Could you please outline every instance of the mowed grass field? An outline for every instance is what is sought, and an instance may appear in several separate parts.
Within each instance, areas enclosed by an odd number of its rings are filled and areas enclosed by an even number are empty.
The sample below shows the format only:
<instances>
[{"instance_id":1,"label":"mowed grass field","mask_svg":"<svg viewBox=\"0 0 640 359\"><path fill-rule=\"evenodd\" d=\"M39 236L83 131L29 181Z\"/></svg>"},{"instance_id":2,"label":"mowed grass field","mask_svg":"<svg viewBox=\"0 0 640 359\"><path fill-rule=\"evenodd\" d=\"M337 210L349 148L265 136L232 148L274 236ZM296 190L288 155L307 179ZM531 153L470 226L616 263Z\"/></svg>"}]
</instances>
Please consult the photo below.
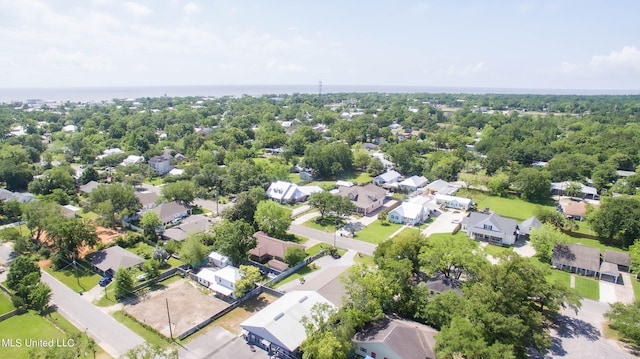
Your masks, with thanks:
<instances>
[{"instance_id":1,"label":"mowed grass field","mask_svg":"<svg viewBox=\"0 0 640 359\"><path fill-rule=\"evenodd\" d=\"M515 196L503 197L492 196L480 191L465 189L461 189L457 192L456 196L471 198L477 205L478 211L488 207L492 211L497 213L501 216L515 219L521 221L534 216L537 207L545 207L555 209L552 203L544 204L538 204L525 201Z\"/></svg>"}]
</instances>

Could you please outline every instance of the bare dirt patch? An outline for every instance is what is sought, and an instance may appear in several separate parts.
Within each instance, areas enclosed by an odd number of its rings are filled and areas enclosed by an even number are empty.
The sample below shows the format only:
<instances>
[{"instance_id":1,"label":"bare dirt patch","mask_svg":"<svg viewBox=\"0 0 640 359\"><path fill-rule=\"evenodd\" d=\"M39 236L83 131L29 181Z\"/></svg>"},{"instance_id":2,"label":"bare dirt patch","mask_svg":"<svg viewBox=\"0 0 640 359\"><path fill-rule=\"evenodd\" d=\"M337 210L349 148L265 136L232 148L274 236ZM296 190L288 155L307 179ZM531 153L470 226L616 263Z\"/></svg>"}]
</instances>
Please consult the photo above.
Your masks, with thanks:
<instances>
[{"instance_id":1,"label":"bare dirt patch","mask_svg":"<svg viewBox=\"0 0 640 359\"><path fill-rule=\"evenodd\" d=\"M187 281L183 281L177 283L166 289L151 293L147 299L141 301L131 305L128 305L123 309L142 323L150 326L167 337L170 336L167 313L167 299L172 324L172 328L174 338L209 317L221 311L229 306L227 303L212 296L204 293Z\"/></svg>"},{"instance_id":2,"label":"bare dirt patch","mask_svg":"<svg viewBox=\"0 0 640 359\"><path fill-rule=\"evenodd\" d=\"M122 229L118 229L116 230L107 228L100 226L96 226L96 233L98 236L98 243L109 244L114 242L117 237L126 235L126 231ZM94 247L82 246L84 247L79 248L79 257L84 258L88 254L94 251Z\"/></svg>"},{"instance_id":3,"label":"bare dirt patch","mask_svg":"<svg viewBox=\"0 0 640 359\"><path fill-rule=\"evenodd\" d=\"M259 296L249 300L213 322L212 326L219 326L237 335L239 335L241 331L240 323L253 315L277 299L276 297L266 293L259 294Z\"/></svg>"}]
</instances>

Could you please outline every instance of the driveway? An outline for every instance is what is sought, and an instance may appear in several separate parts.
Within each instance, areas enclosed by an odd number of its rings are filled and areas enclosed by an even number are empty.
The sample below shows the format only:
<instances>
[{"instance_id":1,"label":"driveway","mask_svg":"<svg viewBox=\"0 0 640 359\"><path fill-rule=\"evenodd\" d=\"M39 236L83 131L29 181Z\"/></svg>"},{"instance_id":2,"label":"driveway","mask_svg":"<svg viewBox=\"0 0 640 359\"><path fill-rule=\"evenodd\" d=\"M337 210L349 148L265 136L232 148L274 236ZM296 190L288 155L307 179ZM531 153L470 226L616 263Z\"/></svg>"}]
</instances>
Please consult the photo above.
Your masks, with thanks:
<instances>
[{"instance_id":1,"label":"driveway","mask_svg":"<svg viewBox=\"0 0 640 359\"><path fill-rule=\"evenodd\" d=\"M228 358L242 359L257 358L270 358L265 351L257 349L253 353L242 337L237 336L221 327L216 326L199 335L178 350L179 359Z\"/></svg>"},{"instance_id":2,"label":"driveway","mask_svg":"<svg viewBox=\"0 0 640 359\"><path fill-rule=\"evenodd\" d=\"M216 204L216 200L208 200L197 198L195 199L194 199L193 203L198 206L206 209L210 211L215 214L219 214L219 212L221 212L225 209L230 207L233 206L233 203L229 202L223 204L221 203Z\"/></svg>"},{"instance_id":3,"label":"driveway","mask_svg":"<svg viewBox=\"0 0 640 359\"><path fill-rule=\"evenodd\" d=\"M446 210L448 211L442 212L437 211L438 215L434 220L422 233L427 237L435 233L452 233L455 228L462 220L467 214L463 212L454 213L454 211Z\"/></svg>"},{"instance_id":4,"label":"driveway","mask_svg":"<svg viewBox=\"0 0 640 359\"><path fill-rule=\"evenodd\" d=\"M609 303L621 302L626 304L631 303L635 300L635 295L631 281L634 280L629 273L621 272L623 280L623 284L616 284L602 280L599 281L600 295L600 302Z\"/></svg>"},{"instance_id":5,"label":"driveway","mask_svg":"<svg viewBox=\"0 0 640 359\"><path fill-rule=\"evenodd\" d=\"M46 272L42 271L42 281L48 284L52 290L52 296L51 300L57 307L57 311L61 314L81 331L86 331L96 342L101 347L110 355L115 358L125 355L129 350L145 342L141 337L119 322L109 315L105 313L86 300Z\"/></svg>"},{"instance_id":6,"label":"driveway","mask_svg":"<svg viewBox=\"0 0 640 359\"><path fill-rule=\"evenodd\" d=\"M544 356L537 353L531 353L531 358L561 358L568 359L599 358L616 359L635 358L625 350L619 342L604 338L602 334L602 328L605 320L603 316L611 307L607 304L585 299L578 314L569 309L563 309L558 316L557 326L551 330L552 340L552 349Z\"/></svg>"},{"instance_id":7,"label":"driveway","mask_svg":"<svg viewBox=\"0 0 640 359\"><path fill-rule=\"evenodd\" d=\"M314 262L320 269L304 276L305 283L303 284L298 281L292 281L284 284L277 289L285 292L299 290L312 290L316 291L332 280L337 277L354 264L354 258L356 254L355 250L350 250L338 259L335 259L330 256L325 256L318 259Z\"/></svg>"}]
</instances>

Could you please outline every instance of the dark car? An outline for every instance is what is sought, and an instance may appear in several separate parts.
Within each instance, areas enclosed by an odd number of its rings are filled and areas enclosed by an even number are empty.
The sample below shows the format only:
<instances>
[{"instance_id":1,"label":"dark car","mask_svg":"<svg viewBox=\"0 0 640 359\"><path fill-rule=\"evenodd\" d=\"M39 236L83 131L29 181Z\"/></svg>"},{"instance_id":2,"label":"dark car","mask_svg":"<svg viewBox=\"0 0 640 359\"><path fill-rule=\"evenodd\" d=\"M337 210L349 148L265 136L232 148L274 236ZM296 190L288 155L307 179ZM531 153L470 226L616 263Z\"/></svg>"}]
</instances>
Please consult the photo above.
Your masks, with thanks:
<instances>
[{"instance_id":1,"label":"dark car","mask_svg":"<svg viewBox=\"0 0 640 359\"><path fill-rule=\"evenodd\" d=\"M104 287L106 286L112 281L113 277L109 275L100 279L99 284L100 286Z\"/></svg>"}]
</instances>

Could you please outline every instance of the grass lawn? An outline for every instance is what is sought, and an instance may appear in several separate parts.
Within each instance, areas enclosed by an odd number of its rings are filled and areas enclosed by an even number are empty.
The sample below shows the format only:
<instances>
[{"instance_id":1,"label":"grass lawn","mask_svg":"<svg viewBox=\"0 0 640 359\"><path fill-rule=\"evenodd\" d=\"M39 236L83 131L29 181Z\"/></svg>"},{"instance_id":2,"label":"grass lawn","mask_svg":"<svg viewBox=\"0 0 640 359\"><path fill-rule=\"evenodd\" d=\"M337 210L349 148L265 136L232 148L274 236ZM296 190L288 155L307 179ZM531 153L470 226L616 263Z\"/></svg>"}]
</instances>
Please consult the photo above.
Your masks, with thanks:
<instances>
[{"instance_id":1,"label":"grass lawn","mask_svg":"<svg viewBox=\"0 0 640 359\"><path fill-rule=\"evenodd\" d=\"M167 262L171 268L176 267L177 267L183 264L181 261L173 257L170 257L167 261Z\"/></svg>"},{"instance_id":2,"label":"grass lawn","mask_svg":"<svg viewBox=\"0 0 640 359\"><path fill-rule=\"evenodd\" d=\"M15 309L10 298L5 292L1 291L0 292L0 314L3 314L11 311Z\"/></svg>"},{"instance_id":3,"label":"grass lawn","mask_svg":"<svg viewBox=\"0 0 640 359\"><path fill-rule=\"evenodd\" d=\"M634 274L631 274L631 281L636 300L640 300L640 281L639 281L636 279Z\"/></svg>"},{"instance_id":4,"label":"grass lawn","mask_svg":"<svg viewBox=\"0 0 640 359\"><path fill-rule=\"evenodd\" d=\"M458 196L471 198L477 205L478 210L481 210L487 207L502 216L515 219L521 221L533 216L536 208L543 206L553 209L555 208L551 203L547 205L542 205L528 202L514 196L508 197L502 197L492 196L480 191L465 189L460 189L456 195Z\"/></svg>"},{"instance_id":5,"label":"grass lawn","mask_svg":"<svg viewBox=\"0 0 640 359\"><path fill-rule=\"evenodd\" d=\"M219 326L237 335L240 335L241 331L240 323L271 303L275 301L278 298L262 292L260 295L245 302L209 325L209 327ZM181 342L184 344L197 337L203 331L193 334Z\"/></svg>"},{"instance_id":6,"label":"grass lawn","mask_svg":"<svg viewBox=\"0 0 640 359\"><path fill-rule=\"evenodd\" d=\"M367 226L363 229L355 233L354 238L360 240L371 243L377 244L383 241L388 238L392 234L401 228L402 228L402 225L388 222L383 222L376 220L376 221Z\"/></svg>"},{"instance_id":7,"label":"grass lawn","mask_svg":"<svg viewBox=\"0 0 640 359\"><path fill-rule=\"evenodd\" d=\"M211 211L205 208L199 206L192 208L192 214L195 215L201 215L209 213L211 213Z\"/></svg>"},{"instance_id":8,"label":"grass lawn","mask_svg":"<svg viewBox=\"0 0 640 359\"><path fill-rule=\"evenodd\" d=\"M405 228L396 236L407 235L410 233L415 233L415 232L420 230L420 228L416 227L407 227Z\"/></svg>"},{"instance_id":9,"label":"grass lawn","mask_svg":"<svg viewBox=\"0 0 640 359\"><path fill-rule=\"evenodd\" d=\"M96 286L101 278L98 274L81 269L82 267L86 267L86 265L78 267L78 278L76 278L76 272L72 265L61 271L56 271L49 267L45 267L44 270L73 290L77 292L82 291L87 291Z\"/></svg>"},{"instance_id":10,"label":"grass lawn","mask_svg":"<svg viewBox=\"0 0 640 359\"><path fill-rule=\"evenodd\" d=\"M307 237L304 237L287 233L280 238L282 240L291 242L301 244L305 243L308 239Z\"/></svg>"},{"instance_id":11,"label":"grass lawn","mask_svg":"<svg viewBox=\"0 0 640 359\"><path fill-rule=\"evenodd\" d=\"M300 184L303 182L300 178L299 173L289 173L287 177L287 181L288 181L295 184Z\"/></svg>"},{"instance_id":12,"label":"grass lawn","mask_svg":"<svg viewBox=\"0 0 640 359\"><path fill-rule=\"evenodd\" d=\"M318 243L304 251L307 253L307 256L312 256L318 253L324 248L329 248L330 246L329 244L323 243ZM346 253L346 250L338 248L338 254L343 255Z\"/></svg>"},{"instance_id":13,"label":"grass lawn","mask_svg":"<svg viewBox=\"0 0 640 359\"><path fill-rule=\"evenodd\" d=\"M158 334L148 329L143 326L137 321L131 318L126 316L123 311L115 311L112 315L116 320L120 322L139 335L148 343L155 345L162 346L166 346L169 342L162 337Z\"/></svg>"},{"instance_id":14,"label":"grass lawn","mask_svg":"<svg viewBox=\"0 0 640 359\"><path fill-rule=\"evenodd\" d=\"M126 249L131 252L143 258L152 258L153 251L154 247L146 243L142 242L139 242L134 246Z\"/></svg>"},{"instance_id":15,"label":"grass lawn","mask_svg":"<svg viewBox=\"0 0 640 359\"><path fill-rule=\"evenodd\" d=\"M22 340L22 347L12 346L3 346L0 351L3 358L11 358L18 359L31 357L29 354L31 348L26 347L25 340L33 339L35 340L64 339L79 333L77 329L56 312L51 313L47 318L41 316L31 311L24 314L16 316L0 322L0 338L6 339L13 339L14 346L16 343L16 338ZM109 357L100 347L96 345L96 358L107 358ZM90 355L82 358L92 358L94 355Z\"/></svg>"},{"instance_id":16,"label":"grass lawn","mask_svg":"<svg viewBox=\"0 0 640 359\"><path fill-rule=\"evenodd\" d=\"M513 252L513 248L511 247L504 247L491 244L487 244L484 248L485 253L486 253L494 257L494 258L498 258L502 253L509 252L507 253Z\"/></svg>"},{"instance_id":17,"label":"grass lawn","mask_svg":"<svg viewBox=\"0 0 640 359\"><path fill-rule=\"evenodd\" d=\"M577 290L578 294L586 298L594 300L599 300L599 283L597 280L584 278L585 277L576 276L575 281L575 289Z\"/></svg>"},{"instance_id":18,"label":"grass lawn","mask_svg":"<svg viewBox=\"0 0 640 359\"><path fill-rule=\"evenodd\" d=\"M144 181L145 184L149 184L155 186L161 185L164 182L162 178L156 178L150 179L152 178L148 178L144 180Z\"/></svg>"},{"instance_id":19,"label":"grass lawn","mask_svg":"<svg viewBox=\"0 0 640 359\"><path fill-rule=\"evenodd\" d=\"M86 219L94 220L98 218L100 216L94 212L86 212L80 211L79 213L81 218Z\"/></svg>"},{"instance_id":20,"label":"grass lawn","mask_svg":"<svg viewBox=\"0 0 640 359\"><path fill-rule=\"evenodd\" d=\"M550 275L546 276L547 283L548 282L558 282L563 285L567 287L570 287L570 273L560 270L552 269Z\"/></svg>"},{"instance_id":21,"label":"grass lawn","mask_svg":"<svg viewBox=\"0 0 640 359\"><path fill-rule=\"evenodd\" d=\"M335 225L336 221L335 218L330 216L326 216L325 218L316 217L309 220L303 223L304 226L315 229L331 233L335 232L339 228Z\"/></svg>"},{"instance_id":22,"label":"grass lawn","mask_svg":"<svg viewBox=\"0 0 640 359\"><path fill-rule=\"evenodd\" d=\"M453 240L470 240L468 236L461 231L458 231L455 235L448 233L435 233L430 235L427 239L427 241L434 238L444 237L447 238L453 238Z\"/></svg>"},{"instance_id":23,"label":"grass lawn","mask_svg":"<svg viewBox=\"0 0 640 359\"><path fill-rule=\"evenodd\" d=\"M361 253L358 253L354 258L354 262L367 265L367 266L371 267L375 267L376 265L372 256L365 255Z\"/></svg>"},{"instance_id":24,"label":"grass lawn","mask_svg":"<svg viewBox=\"0 0 640 359\"><path fill-rule=\"evenodd\" d=\"M344 180L352 182L356 184L367 183L372 182L372 178L368 173L364 172L355 172L346 176L343 180Z\"/></svg>"},{"instance_id":25,"label":"grass lawn","mask_svg":"<svg viewBox=\"0 0 640 359\"><path fill-rule=\"evenodd\" d=\"M275 284L275 288L277 288L285 283L286 283L290 282L294 280L298 280L302 277L319 269L320 269L320 267L312 263L311 265L306 265L302 267L295 272L293 274L279 282Z\"/></svg>"},{"instance_id":26,"label":"grass lawn","mask_svg":"<svg viewBox=\"0 0 640 359\"><path fill-rule=\"evenodd\" d=\"M584 238L574 237L567 234L563 234L563 237L567 243L579 243L583 244L587 246L598 248L603 254L606 249L617 251L621 251L626 252L624 249L603 243L597 240L588 238Z\"/></svg>"}]
</instances>

